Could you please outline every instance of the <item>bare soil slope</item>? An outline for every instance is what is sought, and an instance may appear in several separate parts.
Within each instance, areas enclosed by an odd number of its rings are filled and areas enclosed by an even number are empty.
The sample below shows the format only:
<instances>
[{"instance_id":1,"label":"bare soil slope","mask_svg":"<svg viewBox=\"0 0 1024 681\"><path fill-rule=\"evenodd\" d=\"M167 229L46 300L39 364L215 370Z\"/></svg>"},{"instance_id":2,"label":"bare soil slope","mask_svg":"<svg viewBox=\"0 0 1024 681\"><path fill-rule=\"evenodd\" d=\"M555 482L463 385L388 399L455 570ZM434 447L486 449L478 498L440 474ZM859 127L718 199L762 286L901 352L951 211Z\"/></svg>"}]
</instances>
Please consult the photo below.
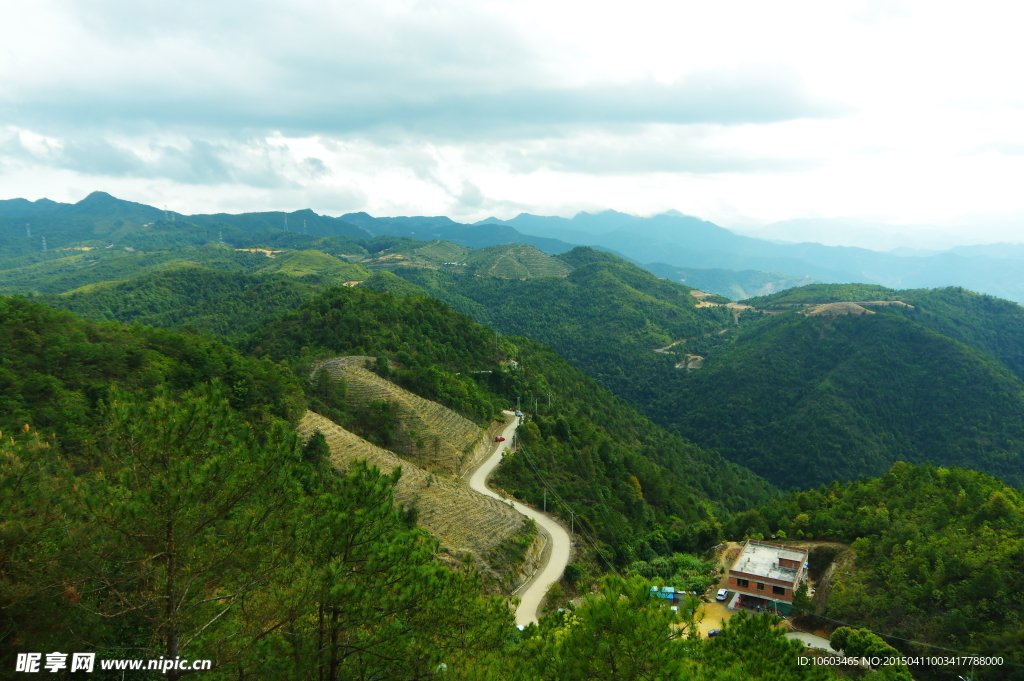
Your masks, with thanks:
<instances>
[{"instance_id":1,"label":"bare soil slope","mask_svg":"<svg viewBox=\"0 0 1024 681\"><path fill-rule=\"evenodd\" d=\"M399 421L399 433L401 440L409 443L400 454L424 469L454 477L460 476L487 452L489 443L484 430L472 422L439 404L422 398L367 370L364 365L375 358L357 356L334 358L313 366L312 373L324 369L334 377L342 377L347 385L347 399L353 404L364 406L376 400L387 401L398 405ZM425 444L422 449L415 446L417 440Z\"/></svg>"},{"instance_id":2,"label":"bare soil slope","mask_svg":"<svg viewBox=\"0 0 1024 681\"><path fill-rule=\"evenodd\" d=\"M402 474L395 490L396 502L416 506L419 511L418 524L439 539L448 553L456 557L469 552L479 567L492 572L484 559L488 552L524 529L525 518L507 504L472 491L459 482L435 475L353 434L321 415L307 410L296 431L305 440L318 429L324 434L330 447L332 462L342 470L357 460L366 460L384 472L391 472L397 466L401 466Z\"/></svg>"}]
</instances>

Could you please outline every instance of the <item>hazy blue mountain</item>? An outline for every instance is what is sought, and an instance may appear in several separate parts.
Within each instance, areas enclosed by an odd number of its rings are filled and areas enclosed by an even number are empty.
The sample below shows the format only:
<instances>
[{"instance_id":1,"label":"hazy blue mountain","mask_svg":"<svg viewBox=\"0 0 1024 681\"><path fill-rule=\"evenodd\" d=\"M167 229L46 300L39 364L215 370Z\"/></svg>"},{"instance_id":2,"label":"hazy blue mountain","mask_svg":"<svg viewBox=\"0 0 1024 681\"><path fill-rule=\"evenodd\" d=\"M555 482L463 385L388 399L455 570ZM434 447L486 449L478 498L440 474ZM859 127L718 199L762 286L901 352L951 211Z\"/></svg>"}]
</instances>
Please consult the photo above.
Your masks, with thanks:
<instances>
[{"instance_id":1,"label":"hazy blue mountain","mask_svg":"<svg viewBox=\"0 0 1024 681\"><path fill-rule=\"evenodd\" d=\"M33 202L22 198L16 198L7 200L0 200L0 216L6 217L11 216L31 216L43 214L51 214L59 211L61 207L71 205L55 202L45 198Z\"/></svg>"},{"instance_id":2,"label":"hazy blue mountain","mask_svg":"<svg viewBox=\"0 0 1024 681\"><path fill-rule=\"evenodd\" d=\"M582 212L571 218L522 214L506 221L490 218L474 225L460 224L444 216L373 217L365 213L350 213L337 218L317 214L308 209L291 213L271 212L185 216L142 204L121 200L102 192L95 192L76 204L14 199L0 203L0 253L8 257L41 251L44 236L49 248L64 247L85 241L109 241L110 236L127 234L157 221L187 221L200 226L230 226L248 234L285 230L309 236L361 238L384 235L406 236L422 240L440 239L473 248L526 242L548 254L561 254L580 244L617 254L635 263L659 263L682 269L754 271L768 274L754 276L776 282L815 280L830 283L871 282L893 288L929 288L959 286L1024 303L1024 245L1008 244L958 247L937 253L899 251L890 253L848 246L829 246L818 243L779 243L737 234L714 223L674 211L646 218L610 211L593 214ZM733 277L724 287L706 283L722 276L708 273L701 284L712 291L731 297L749 287ZM31 223L31 238L24 226Z\"/></svg>"},{"instance_id":3,"label":"hazy blue mountain","mask_svg":"<svg viewBox=\"0 0 1024 681\"><path fill-rule=\"evenodd\" d=\"M723 296L735 300L743 300L751 297L767 295L795 287L817 283L815 279L808 277L788 277L777 272L766 272L754 270L743 270L682 268L662 263L651 263L642 266L648 271L660 277L681 283L693 288Z\"/></svg>"},{"instance_id":4,"label":"hazy blue mountain","mask_svg":"<svg viewBox=\"0 0 1024 681\"><path fill-rule=\"evenodd\" d=\"M970 239L965 237L965 230L946 226L918 224L894 225L852 218L796 218L774 222L760 227L734 227L730 229L740 234L761 239L791 243L813 242L831 246L845 246L865 248L876 251L890 252L900 248L939 251L970 243Z\"/></svg>"},{"instance_id":5,"label":"hazy blue mountain","mask_svg":"<svg viewBox=\"0 0 1024 681\"><path fill-rule=\"evenodd\" d=\"M366 229L346 221L318 214L308 208L288 213L276 211L236 214L228 214L222 213L206 215L193 215L186 218L191 222L202 225L217 223L227 224L241 228L245 233L271 229L297 232L313 236L342 236L359 239L372 238L373 234Z\"/></svg>"},{"instance_id":6,"label":"hazy blue mountain","mask_svg":"<svg viewBox=\"0 0 1024 681\"><path fill-rule=\"evenodd\" d=\"M1017 261L1024 258L1024 245L961 246L935 254L919 253L889 253L849 246L829 246L818 243L780 243L738 234L705 220L672 211L647 218L635 217L613 212L608 216L581 213L572 219L543 217L524 214L500 223L532 234L565 236L567 230L591 235L580 240L587 245L613 250L634 261L647 263L658 262L681 268L752 270L781 273L788 278L810 277L827 283L875 283L894 288L933 288L947 286L961 286L1024 303L1024 269ZM593 233L600 225L615 225L613 230L603 233Z\"/></svg>"},{"instance_id":7,"label":"hazy blue mountain","mask_svg":"<svg viewBox=\"0 0 1024 681\"><path fill-rule=\"evenodd\" d=\"M520 243L528 244L550 255L567 252L579 244L562 241L558 239L525 234L510 226L498 223L473 225L457 223L446 217L399 217L375 218L363 212L346 214L338 218L366 229L375 235L386 235L407 236L426 241L440 239L473 248Z\"/></svg>"},{"instance_id":8,"label":"hazy blue mountain","mask_svg":"<svg viewBox=\"0 0 1024 681\"><path fill-rule=\"evenodd\" d=\"M949 249L951 253L963 256L981 256L1002 259L1011 259L1024 261L1024 244L1020 243L995 243L997 244L974 245L959 246Z\"/></svg>"}]
</instances>

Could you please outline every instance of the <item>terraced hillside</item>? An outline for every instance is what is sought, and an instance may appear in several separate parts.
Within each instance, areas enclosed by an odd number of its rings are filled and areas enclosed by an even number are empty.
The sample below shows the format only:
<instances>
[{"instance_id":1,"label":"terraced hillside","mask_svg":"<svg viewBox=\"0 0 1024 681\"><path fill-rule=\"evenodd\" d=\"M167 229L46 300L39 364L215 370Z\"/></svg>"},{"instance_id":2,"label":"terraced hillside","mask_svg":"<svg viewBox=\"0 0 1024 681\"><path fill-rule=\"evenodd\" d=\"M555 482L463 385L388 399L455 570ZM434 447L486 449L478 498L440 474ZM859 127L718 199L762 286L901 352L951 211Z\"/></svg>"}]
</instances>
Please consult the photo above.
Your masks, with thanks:
<instances>
[{"instance_id":1,"label":"terraced hillside","mask_svg":"<svg viewBox=\"0 0 1024 681\"><path fill-rule=\"evenodd\" d=\"M533 246L521 243L491 246L478 249L472 249L445 241L436 240L424 244L409 239L383 250L369 258L349 258L373 269L386 268L398 271L412 267L446 271L456 273L510 279L525 279L537 277L566 276L573 270L573 266L560 259L548 255Z\"/></svg>"},{"instance_id":2,"label":"terraced hillside","mask_svg":"<svg viewBox=\"0 0 1024 681\"><path fill-rule=\"evenodd\" d=\"M484 431L471 421L437 403L422 398L365 369L365 363L374 361L373 357L351 356L336 358L313 365L312 374L324 369L334 378L343 378L347 386L347 400L354 405L365 406L377 400L390 402L398 406L399 439L405 443L401 454L406 458L433 472L458 478L481 457L487 452L488 444Z\"/></svg>"},{"instance_id":3,"label":"terraced hillside","mask_svg":"<svg viewBox=\"0 0 1024 681\"><path fill-rule=\"evenodd\" d=\"M566 276L574 269L562 260L548 255L534 247L526 244L513 244L496 246L478 249L465 256L465 261L478 275L505 278L525 279L535 277Z\"/></svg>"},{"instance_id":4,"label":"terraced hillside","mask_svg":"<svg viewBox=\"0 0 1024 681\"><path fill-rule=\"evenodd\" d=\"M401 458L392 452L379 448L318 414L307 410L296 430L303 439L309 438L317 429L323 433L330 447L332 460L342 470L355 460L365 460L387 474L400 465L402 469L402 475L395 489L395 501L418 509L418 524L439 539L449 554L456 557L470 553L478 566L502 579L486 562L486 556L500 545L524 530L525 518L510 506L471 490L461 482L435 475Z\"/></svg>"},{"instance_id":5,"label":"terraced hillside","mask_svg":"<svg viewBox=\"0 0 1024 681\"><path fill-rule=\"evenodd\" d=\"M259 273L279 273L297 277L312 275L319 275L323 277L328 277L339 283L352 280L364 280L370 273L360 265L348 263L340 259L316 250L302 250L300 251L283 251L258 270Z\"/></svg>"}]
</instances>

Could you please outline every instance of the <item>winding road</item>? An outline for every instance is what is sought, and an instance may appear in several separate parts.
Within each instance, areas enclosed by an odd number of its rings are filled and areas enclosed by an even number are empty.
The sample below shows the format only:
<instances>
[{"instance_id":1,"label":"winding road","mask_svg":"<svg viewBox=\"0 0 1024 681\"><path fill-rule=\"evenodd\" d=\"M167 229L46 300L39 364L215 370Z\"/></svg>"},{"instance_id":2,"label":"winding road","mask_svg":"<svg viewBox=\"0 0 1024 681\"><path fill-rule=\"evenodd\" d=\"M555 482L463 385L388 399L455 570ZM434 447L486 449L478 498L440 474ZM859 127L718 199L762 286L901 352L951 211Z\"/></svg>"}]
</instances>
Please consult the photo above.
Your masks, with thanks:
<instances>
[{"instance_id":1,"label":"winding road","mask_svg":"<svg viewBox=\"0 0 1024 681\"><path fill-rule=\"evenodd\" d=\"M516 625L522 627L537 621L537 612L549 586L560 579L569 560L571 541L569 535L564 528L549 516L512 500L513 507L524 515L535 520L539 528L549 536L550 542L546 561L529 582L520 597L521 601L516 613ZM486 487L487 480L492 472L499 464L503 454L513 439L519 419L513 418L502 432L502 436L506 438L506 442L495 443L494 449L490 455L471 476L469 484L473 490L496 499L508 501ZM513 412L504 412L509 416L514 416Z\"/></svg>"}]
</instances>

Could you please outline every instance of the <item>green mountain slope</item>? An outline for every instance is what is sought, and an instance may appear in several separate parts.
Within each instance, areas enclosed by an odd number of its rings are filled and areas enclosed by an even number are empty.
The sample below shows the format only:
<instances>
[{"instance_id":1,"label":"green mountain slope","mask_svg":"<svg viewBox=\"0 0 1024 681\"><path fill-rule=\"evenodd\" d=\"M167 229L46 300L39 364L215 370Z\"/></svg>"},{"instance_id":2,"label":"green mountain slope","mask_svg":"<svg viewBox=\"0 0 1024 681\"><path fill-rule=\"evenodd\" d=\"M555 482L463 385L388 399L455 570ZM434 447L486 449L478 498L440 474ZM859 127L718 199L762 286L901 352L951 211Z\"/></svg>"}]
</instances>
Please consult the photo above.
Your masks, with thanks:
<instances>
[{"instance_id":1,"label":"green mountain slope","mask_svg":"<svg viewBox=\"0 0 1024 681\"><path fill-rule=\"evenodd\" d=\"M296 421L305 406L298 383L288 371L268 361L249 359L220 341L140 326L96 323L20 298L0 297L0 431L13 434L27 424L43 433L54 435L65 448L78 448L88 440L112 385L149 394L158 387L182 392L214 379L222 381L230 392L233 407L246 412L253 424L275 417Z\"/></svg>"},{"instance_id":2,"label":"green mountain slope","mask_svg":"<svg viewBox=\"0 0 1024 681\"><path fill-rule=\"evenodd\" d=\"M134 252L105 250L52 252L52 254L34 254L4 261L0 274L0 293L61 293L99 282L118 281L178 267L204 267L229 271L252 272L267 266L267 257L261 254L235 250L222 246L206 246L199 248Z\"/></svg>"},{"instance_id":3,"label":"green mountain slope","mask_svg":"<svg viewBox=\"0 0 1024 681\"><path fill-rule=\"evenodd\" d=\"M900 301L908 304L889 308L917 323L989 354L1024 380L1024 307L1016 303L958 287L912 290L894 290L872 285L821 285L796 288L774 295L751 299L746 302L760 309L788 309L842 301Z\"/></svg>"},{"instance_id":4,"label":"green mountain slope","mask_svg":"<svg viewBox=\"0 0 1024 681\"><path fill-rule=\"evenodd\" d=\"M917 641L977 654L1005 656L1004 665L977 666L978 679L1024 679L1024 627L1020 624L1024 618L1024 495L997 479L975 471L898 463L881 477L793 493L762 508L736 517L730 529L734 535L783 533L786 537L845 542L856 552L856 561L841 561L844 569L833 570L829 583L818 582L818 594L829 593L827 603L819 596L818 612L832 619L894 635L888 642L910 655L934 655L936 649L911 643ZM963 665L953 664L915 669L915 679L950 679L954 673L966 676L970 670L970 661ZM812 558L812 569L825 576L827 564L813 567L817 557L826 558L828 548Z\"/></svg>"},{"instance_id":5,"label":"green mountain slope","mask_svg":"<svg viewBox=\"0 0 1024 681\"><path fill-rule=\"evenodd\" d=\"M614 550L620 561L631 561L638 551L646 555L654 525L642 518L654 516L667 530L660 534L662 552L670 549L672 535L677 546L702 544L715 537L714 509L744 508L771 490L754 476L656 427L541 344L526 339L502 338L497 349L493 333L437 301L416 296L402 298L363 289L333 289L279 319L268 322L243 347L257 355L278 359L313 358L335 354L386 355L399 364L387 374L402 386L478 420L518 400L532 415L536 428L530 447L543 475L557 485L579 519ZM542 485L526 461L507 474L509 490L537 504L542 498ZM501 363L510 354L517 358L517 368Z\"/></svg>"},{"instance_id":6,"label":"green mountain slope","mask_svg":"<svg viewBox=\"0 0 1024 681\"><path fill-rule=\"evenodd\" d=\"M1024 485L1024 383L990 356L922 326L883 305L873 314L841 316L807 316L794 312L777 315L743 329L733 344L715 353L672 394L664 395L650 407L663 423L670 423L704 446L718 448L728 459L745 464L780 485L793 487L881 474L896 460L968 467L998 475L1015 485Z\"/></svg>"},{"instance_id":7,"label":"green mountain slope","mask_svg":"<svg viewBox=\"0 0 1024 681\"><path fill-rule=\"evenodd\" d=\"M652 395L669 389L683 378L675 366L690 354L702 354L725 340L719 332L733 326L733 314L724 307L697 307L698 301L687 287L664 280L606 253L579 247L560 258L575 269L567 277L533 277L524 281L417 269L401 269L394 272L457 309L502 332L530 336L554 347L557 351L613 392L639 405L647 403Z\"/></svg>"},{"instance_id":8,"label":"green mountain slope","mask_svg":"<svg viewBox=\"0 0 1024 681\"><path fill-rule=\"evenodd\" d=\"M1016 304L956 289L897 291L869 285L811 285L748 301L778 314L763 316L745 314L737 330L733 311L722 306L697 308L687 288L661 280L606 253L581 248L561 256L576 268L567 278L540 278L523 281L461 276L455 273L405 269L395 272L447 303L502 331L538 337L658 423L785 486L800 486L881 473L896 460L974 467L1024 485L1020 412L1024 387L1019 374L1024 353L1024 311ZM863 316L804 316L793 311L844 301L862 301Z\"/></svg>"},{"instance_id":9,"label":"green mountain slope","mask_svg":"<svg viewBox=\"0 0 1024 681\"><path fill-rule=\"evenodd\" d=\"M393 504L397 475L383 476L358 464L341 476L328 464L323 437L300 444L285 426L301 411L303 399L288 363L302 364L313 339L338 351L360 347L399 348L397 378L433 386L464 387L481 380L481 389L522 391L552 373L563 418L534 453L556 452L567 427L601 444L595 455L582 448L590 476L565 479L577 496L577 530L588 527L607 539L628 539L615 555L625 560L682 542L715 542L719 529L704 499L665 481L669 472L646 459L650 428L626 408L623 422L612 397L594 390L585 377L560 374L561 359L549 353L549 367L523 343L529 368L500 370L488 332L432 300L339 288L279 321L292 333L267 347L289 362L249 359L214 339L143 327L85 321L21 298L0 298L0 584L0 663L13 666L17 655L42 650L97 652L97 669L119 651L133 650L174 659L195 650L213 661L215 678L243 676L273 679L374 676L427 678L448 667L464 678L532 677L579 644L565 639L562 620L521 633L512 626L511 608L503 599L481 597L483 583L470 564L449 570L438 560L439 544L414 526L414 514ZM607 618L600 603L585 603L575 638L586 643L627 628L639 643L653 636L658 644L628 664L655 665L687 659L687 672L732 670L745 678L818 679L828 675L796 665L797 647L771 629L769 619L743 620L728 627L727 644L690 639L677 645L686 622L647 595L648 584L634 579L625 590L633 604ZM585 393L600 415L566 411L575 390ZM748 502L758 498L759 481L745 473L733 481ZM449 367L490 361L492 374L449 374ZM773 666L747 669L752 652L772 654ZM314 394L345 410L343 390L331 394ZM688 467L710 459L690 445ZM606 603L621 603L614 581L604 595ZM673 457L679 440L662 432ZM717 477L730 481L730 467L723 463ZM617 436L631 421L637 436ZM557 678L575 678L571 662ZM605 432L590 430L600 417Z\"/></svg>"},{"instance_id":10,"label":"green mountain slope","mask_svg":"<svg viewBox=\"0 0 1024 681\"><path fill-rule=\"evenodd\" d=\"M254 331L267 317L294 309L323 290L325 286L310 281L310 276L302 280L283 275L250 274L197 267L183 266L143 275L125 281L94 284L64 293L38 296L34 300L90 319L167 328L189 327L196 330L228 337L238 337Z\"/></svg>"},{"instance_id":11,"label":"green mountain slope","mask_svg":"<svg viewBox=\"0 0 1024 681\"><path fill-rule=\"evenodd\" d=\"M438 301L418 296L412 285L388 271L376 271L366 282L382 280L408 288L404 299L366 289L334 289L317 296L320 279L223 272L184 268L133 280L44 298L47 302L103 319L195 328L232 335L248 353L291 363L301 377L314 359L332 355L387 355L397 364L390 377L417 394L445 404L480 422L520 399L536 421L538 432L534 455L586 526L611 547L608 553L625 562L671 548L704 544L717 538L717 516L758 503L773 491L761 479L655 426L549 350L530 340L501 338L497 349L494 333L451 311ZM510 465L506 488L533 502L542 502L542 484L521 460L519 469ZM502 361L511 355L527 367L522 371L510 371ZM297 312L285 311L307 300ZM333 397L321 398L330 409ZM565 282L558 276L544 281Z\"/></svg>"}]
</instances>

